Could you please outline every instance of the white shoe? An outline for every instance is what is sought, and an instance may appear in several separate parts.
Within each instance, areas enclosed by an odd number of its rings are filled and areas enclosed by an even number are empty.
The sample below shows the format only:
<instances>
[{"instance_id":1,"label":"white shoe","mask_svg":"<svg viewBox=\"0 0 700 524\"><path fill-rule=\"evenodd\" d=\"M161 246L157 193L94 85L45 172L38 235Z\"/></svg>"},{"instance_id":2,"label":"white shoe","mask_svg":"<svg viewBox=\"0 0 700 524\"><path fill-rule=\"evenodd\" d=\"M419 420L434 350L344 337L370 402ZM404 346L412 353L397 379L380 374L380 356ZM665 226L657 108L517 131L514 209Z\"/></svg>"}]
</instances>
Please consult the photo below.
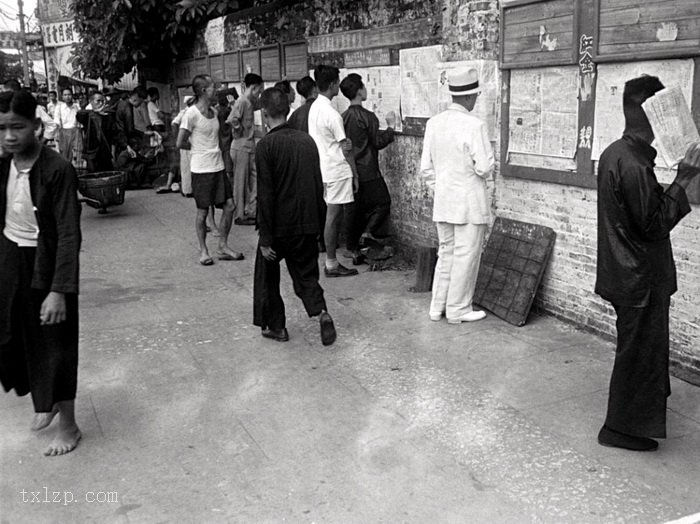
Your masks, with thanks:
<instances>
[{"instance_id":1,"label":"white shoe","mask_svg":"<svg viewBox=\"0 0 700 524\"><path fill-rule=\"evenodd\" d=\"M452 319L448 318L448 324L459 324L463 322L472 322L481 320L486 317L486 313L483 311L472 311L460 317Z\"/></svg>"},{"instance_id":2,"label":"white shoe","mask_svg":"<svg viewBox=\"0 0 700 524\"><path fill-rule=\"evenodd\" d=\"M434 322L437 322L441 320L443 316L443 313L439 312L430 312L429 315L430 320Z\"/></svg>"}]
</instances>

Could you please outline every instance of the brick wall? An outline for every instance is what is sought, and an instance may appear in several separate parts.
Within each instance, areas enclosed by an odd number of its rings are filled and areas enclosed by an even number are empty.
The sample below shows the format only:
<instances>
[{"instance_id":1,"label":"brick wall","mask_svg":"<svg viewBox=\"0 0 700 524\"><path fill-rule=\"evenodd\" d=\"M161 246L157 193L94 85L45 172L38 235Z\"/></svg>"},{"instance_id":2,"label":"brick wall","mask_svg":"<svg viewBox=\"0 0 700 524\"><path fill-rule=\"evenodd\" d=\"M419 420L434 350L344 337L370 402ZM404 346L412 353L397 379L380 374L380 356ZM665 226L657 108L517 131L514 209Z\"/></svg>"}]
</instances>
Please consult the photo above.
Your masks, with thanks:
<instances>
[{"instance_id":1,"label":"brick wall","mask_svg":"<svg viewBox=\"0 0 700 524\"><path fill-rule=\"evenodd\" d=\"M596 256L596 191L592 190L498 176L496 183L495 212L500 216L551 227L557 234L554 252L535 301L536 306L561 318L603 335L613 337L615 333L615 321L614 310L594 293ZM696 381L691 375L700 370L700 310L697 305L700 291L700 209L694 205L694 211L671 234L677 266L679 290L672 299L670 326L672 359L678 375Z\"/></svg>"}]
</instances>

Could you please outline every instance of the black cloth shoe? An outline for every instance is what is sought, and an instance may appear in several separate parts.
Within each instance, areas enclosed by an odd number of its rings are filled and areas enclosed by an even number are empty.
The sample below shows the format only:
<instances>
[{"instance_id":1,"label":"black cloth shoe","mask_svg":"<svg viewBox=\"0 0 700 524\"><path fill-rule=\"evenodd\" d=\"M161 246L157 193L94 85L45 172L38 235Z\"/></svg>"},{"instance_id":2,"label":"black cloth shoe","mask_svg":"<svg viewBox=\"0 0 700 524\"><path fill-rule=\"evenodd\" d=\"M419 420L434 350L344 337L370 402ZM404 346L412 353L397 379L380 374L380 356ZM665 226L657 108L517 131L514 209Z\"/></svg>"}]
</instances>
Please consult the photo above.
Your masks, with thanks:
<instances>
[{"instance_id":1,"label":"black cloth shoe","mask_svg":"<svg viewBox=\"0 0 700 524\"><path fill-rule=\"evenodd\" d=\"M655 451L658 447L658 442L650 438L630 436L613 430L604 425L601 429L598 436L598 441L601 445L611 447L616 447L636 451Z\"/></svg>"},{"instance_id":2,"label":"black cloth shoe","mask_svg":"<svg viewBox=\"0 0 700 524\"><path fill-rule=\"evenodd\" d=\"M264 328L261 332L262 336L279 342L285 342L289 340L288 332L286 328L279 330L273 330L268 328Z\"/></svg>"},{"instance_id":3,"label":"black cloth shoe","mask_svg":"<svg viewBox=\"0 0 700 524\"><path fill-rule=\"evenodd\" d=\"M355 269L350 269L345 267L341 264L338 264L336 268L332 269L328 269L327 267L324 267L324 272L325 276L330 278L351 276L358 275L358 271Z\"/></svg>"},{"instance_id":4,"label":"black cloth shoe","mask_svg":"<svg viewBox=\"0 0 700 524\"><path fill-rule=\"evenodd\" d=\"M252 217L244 217L242 218L237 218L234 220L234 224L243 226L246 225L256 225L256 219Z\"/></svg>"},{"instance_id":5,"label":"black cloth shoe","mask_svg":"<svg viewBox=\"0 0 700 524\"><path fill-rule=\"evenodd\" d=\"M364 264L366 261L366 256L363 254L359 253L352 256L352 264L355 266Z\"/></svg>"},{"instance_id":6,"label":"black cloth shoe","mask_svg":"<svg viewBox=\"0 0 700 524\"><path fill-rule=\"evenodd\" d=\"M320 316L320 322L321 340L323 345L326 346L333 344L336 339L336 332L333 321L330 315L326 312L322 312Z\"/></svg>"}]
</instances>

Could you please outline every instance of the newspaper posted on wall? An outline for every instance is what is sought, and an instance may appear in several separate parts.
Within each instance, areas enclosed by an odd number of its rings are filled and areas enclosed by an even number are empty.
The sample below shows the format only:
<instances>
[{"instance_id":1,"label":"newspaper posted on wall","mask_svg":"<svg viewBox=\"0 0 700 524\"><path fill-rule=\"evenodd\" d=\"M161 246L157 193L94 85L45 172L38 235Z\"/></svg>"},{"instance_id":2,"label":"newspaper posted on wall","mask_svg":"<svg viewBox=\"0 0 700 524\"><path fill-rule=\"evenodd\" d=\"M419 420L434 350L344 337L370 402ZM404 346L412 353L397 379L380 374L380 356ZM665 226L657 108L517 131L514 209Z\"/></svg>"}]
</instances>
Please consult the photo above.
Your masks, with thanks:
<instances>
[{"instance_id":1,"label":"newspaper posted on wall","mask_svg":"<svg viewBox=\"0 0 700 524\"><path fill-rule=\"evenodd\" d=\"M577 144L578 109L578 67L550 67L537 69L515 70L511 72L510 91L509 134L509 153L515 153L571 159L575 156Z\"/></svg>"},{"instance_id":2,"label":"newspaper posted on wall","mask_svg":"<svg viewBox=\"0 0 700 524\"><path fill-rule=\"evenodd\" d=\"M438 112L445 110L452 102L452 97L449 92L449 78L452 71L474 68L479 72L479 83L481 91L472 113L486 123L490 140L494 141L498 140L499 132L497 125L498 112L500 103L499 98L500 74L497 61L493 60L475 60L468 61L442 62L438 64L438 73L437 77L438 87Z\"/></svg>"},{"instance_id":3,"label":"newspaper posted on wall","mask_svg":"<svg viewBox=\"0 0 700 524\"><path fill-rule=\"evenodd\" d=\"M402 117L417 117L428 118L438 113L438 101L439 93L437 80L440 74L438 64L442 62L442 46L437 45L417 48L404 49L400 50L399 64L400 62L401 113Z\"/></svg>"},{"instance_id":4,"label":"newspaper posted on wall","mask_svg":"<svg viewBox=\"0 0 700 524\"><path fill-rule=\"evenodd\" d=\"M396 115L396 123L394 127L395 131L402 131L401 112L400 102L401 98L400 85L400 66L380 66L363 68L340 69L340 81L353 72L360 75L367 91L367 99L362 106L375 113L379 120L380 129L387 129L386 117L390 111ZM332 105L341 115L350 105L350 101L340 92L332 101Z\"/></svg>"},{"instance_id":5,"label":"newspaper posted on wall","mask_svg":"<svg viewBox=\"0 0 700 524\"><path fill-rule=\"evenodd\" d=\"M622 101L625 82L645 74L657 76L666 88L679 87L686 100L691 100L694 69L694 61L690 59L675 59L616 64L599 64L596 91L596 101L594 125L594 137L592 151L592 159L598 160L600 155L607 146L622 136L624 129L624 119ZM669 168L665 161L662 157L657 159L657 165L663 168Z\"/></svg>"},{"instance_id":6,"label":"newspaper posted on wall","mask_svg":"<svg viewBox=\"0 0 700 524\"><path fill-rule=\"evenodd\" d=\"M643 103L643 108L648 118L654 132L655 142L667 166L674 167L683 159L689 146L700 141L700 136L691 114L690 109L681 89L678 85L660 91Z\"/></svg>"},{"instance_id":7,"label":"newspaper posted on wall","mask_svg":"<svg viewBox=\"0 0 700 524\"><path fill-rule=\"evenodd\" d=\"M348 69L347 74L355 73L361 76L367 91L367 100L362 104L365 108L375 113L379 120L380 129L387 129L386 117L392 111L396 117L395 131L402 131L400 100L401 101L400 66L382 66L365 68Z\"/></svg>"}]
</instances>

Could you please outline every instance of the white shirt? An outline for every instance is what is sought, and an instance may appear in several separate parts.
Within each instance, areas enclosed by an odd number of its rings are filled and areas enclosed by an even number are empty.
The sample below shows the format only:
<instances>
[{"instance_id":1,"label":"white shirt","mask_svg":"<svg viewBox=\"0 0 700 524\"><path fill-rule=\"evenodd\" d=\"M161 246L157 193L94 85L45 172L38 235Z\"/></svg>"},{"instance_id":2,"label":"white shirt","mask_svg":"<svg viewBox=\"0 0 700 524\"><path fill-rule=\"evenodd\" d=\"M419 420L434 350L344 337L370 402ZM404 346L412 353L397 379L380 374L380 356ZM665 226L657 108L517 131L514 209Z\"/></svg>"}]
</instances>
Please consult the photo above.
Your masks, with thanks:
<instances>
[{"instance_id":1,"label":"white shirt","mask_svg":"<svg viewBox=\"0 0 700 524\"><path fill-rule=\"evenodd\" d=\"M426 126L421 163L421 173L430 189L434 189L433 221L457 224L489 224L491 216L490 203L485 181L491 174L495 165L495 161L487 130L485 123L471 114L461 105L453 103L443 112L429 119Z\"/></svg>"},{"instance_id":2,"label":"white shirt","mask_svg":"<svg viewBox=\"0 0 700 524\"><path fill-rule=\"evenodd\" d=\"M352 171L343 153L341 143L346 137L342 117L332 106L329 98L321 94L311 106L309 113L308 122L309 133L316 143L319 153L322 178L324 183L331 183L354 177Z\"/></svg>"},{"instance_id":3,"label":"white shirt","mask_svg":"<svg viewBox=\"0 0 700 524\"><path fill-rule=\"evenodd\" d=\"M31 197L29 179L30 168L21 171L17 170L14 159L11 163L6 191L6 207L5 226L3 232L6 238L14 242L21 247L36 247L39 230Z\"/></svg>"},{"instance_id":4,"label":"white shirt","mask_svg":"<svg viewBox=\"0 0 700 524\"><path fill-rule=\"evenodd\" d=\"M180 128L189 130L191 134L189 138L191 146L191 170L193 174L200 173L214 173L225 169L219 143L219 123L215 111L212 111L212 118L205 118L195 104L186 110L180 124Z\"/></svg>"},{"instance_id":5,"label":"white shirt","mask_svg":"<svg viewBox=\"0 0 700 524\"><path fill-rule=\"evenodd\" d=\"M164 125L164 122L159 118L158 114L160 110L158 104L152 101L148 101L147 106L148 112L151 125L155 126L156 125Z\"/></svg>"},{"instance_id":6,"label":"white shirt","mask_svg":"<svg viewBox=\"0 0 700 524\"><path fill-rule=\"evenodd\" d=\"M77 103L74 103L70 106L63 102L59 102L55 108L53 118L58 127L64 129L72 129L78 127L78 123L76 117L79 108Z\"/></svg>"},{"instance_id":7,"label":"white shirt","mask_svg":"<svg viewBox=\"0 0 700 524\"><path fill-rule=\"evenodd\" d=\"M57 126L56 122L53 119L41 105L37 105L35 113L36 118L41 120L43 127L43 137L48 140L54 139Z\"/></svg>"}]
</instances>

